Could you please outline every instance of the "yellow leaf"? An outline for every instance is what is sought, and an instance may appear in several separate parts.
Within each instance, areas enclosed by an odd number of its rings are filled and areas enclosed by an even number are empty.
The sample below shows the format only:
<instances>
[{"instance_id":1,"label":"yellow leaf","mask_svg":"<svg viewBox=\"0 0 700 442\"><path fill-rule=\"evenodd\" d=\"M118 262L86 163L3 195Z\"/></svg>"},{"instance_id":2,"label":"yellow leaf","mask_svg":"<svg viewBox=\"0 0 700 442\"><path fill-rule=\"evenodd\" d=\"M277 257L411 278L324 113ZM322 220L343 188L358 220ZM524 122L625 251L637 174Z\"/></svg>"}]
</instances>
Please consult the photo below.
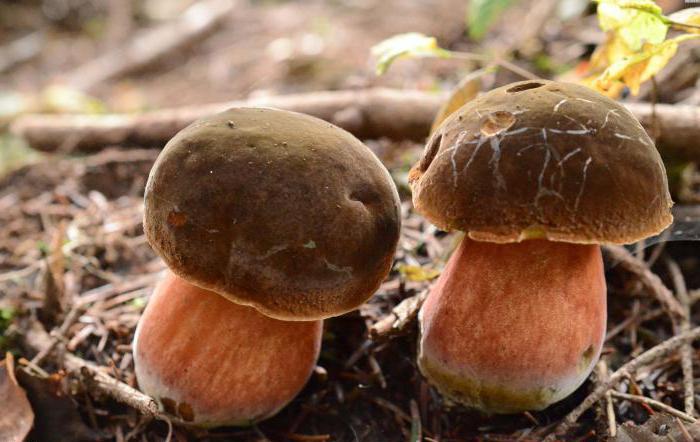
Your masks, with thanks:
<instances>
[{"instance_id":1,"label":"yellow leaf","mask_svg":"<svg viewBox=\"0 0 700 442\"><path fill-rule=\"evenodd\" d=\"M679 43L688 39L700 37L700 35L692 35L688 34L677 37L656 45L649 44L645 44L642 51L636 54L627 56L611 64L598 79L596 86L601 89L607 90L614 86L616 82L620 81L630 88L631 93L634 95L638 94L641 83L649 79L661 70L675 54Z\"/></svg>"},{"instance_id":2,"label":"yellow leaf","mask_svg":"<svg viewBox=\"0 0 700 442\"><path fill-rule=\"evenodd\" d=\"M598 17L601 28L607 32L606 41L596 49L591 58L587 76L580 82L613 98L619 97L626 85L634 96L639 93L640 85L658 73L676 53L679 43L690 38L700 37L700 8L694 8L676 13L669 17L663 16L660 7L651 0L598 0ZM685 34L666 41L667 32L670 25L694 34Z\"/></svg>"},{"instance_id":3,"label":"yellow leaf","mask_svg":"<svg viewBox=\"0 0 700 442\"><path fill-rule=\"evenodd\" d=\"M616 61L624 57L635 54L615 32L608 32L606 40L602 45L598 46L591 57L591 61L589 69L590 73L601 73L609 66Z\"/></svg>"},{"instance_id":4,"label":"yellow leaf","mask_svg":"<svg viewBox=\"0 0 700 442\"><path fill-rule=\"evenodd\" d=\"M82 113L91 114L102 113L106 110L105 106L101 101L86 94L78 90L63 85L55 84L49 86L42 91L40 99L42 109L44 112L61 113Z\"/></svg>"},{"instance_id":5,"label":"yellow leaf","mask_svg":"<svg viewBox=\"0 0 700 442\"><path fill-rule=\"evenodd\" d=\"M592 89L593 89L606 96L614 99L619 97L622 93L625 88L625 84L620 81L611 81L610 83L606 84L604 89L600 81L600 74L595 74L597 75L592 75L579 80L580 83Z\"/></svg>"},{"instance_id":6,"label":"yellow leaf","mask_svg":"<svg viewBox=\"0 0 700 442\"><path fill-rule=\"evenodd\" d=\"M454 112L468 102L475 98L478 93L481 89L481 76L490 71L486 69L473 72L463 78L440 108L432 124L430 132L432 134L440 125L447 118Z\"/></svg>"},{"instance_id":7,"label":"yellow leaf","mask_svg":"<svg viewBox=\"0 0 700 442\"><path fill-rule=\"evenodd\" d=\"M660 7L650 0L600 0L597 11L600 26L603 31L615 31L629 48L635 51L640 50L645 43L660 43L664 41L669 26L665 21Z\"/></svg>"},{"instance_id":8,"label":"yellow leaf","mask_svg":"<svg viewBox=\"0 0 700 442\"><path fill-rule=\"evenodd\" d=\"M411 57L433 57L448 58L452 55L449 51L439 47L435 38L416 32L412 32L393 36L379 43L371 48L372 55L377 58L376 67L376 72L379 76L384 73L394 61L400 58Z\"/></svg>"},{"instance_id":9,"label":"yellow leaf","mask_svg":"<svg viewBox=\"0 0 700 442\"><path fill-rule=\"evenodd\" d=\"M399 272L407 279L414 282L423 282L431 280L439 276L440 275L440 271L434 269L430 269L419 266L409 265L399 265L398 268Z\"/></svg>"}]
</instances>

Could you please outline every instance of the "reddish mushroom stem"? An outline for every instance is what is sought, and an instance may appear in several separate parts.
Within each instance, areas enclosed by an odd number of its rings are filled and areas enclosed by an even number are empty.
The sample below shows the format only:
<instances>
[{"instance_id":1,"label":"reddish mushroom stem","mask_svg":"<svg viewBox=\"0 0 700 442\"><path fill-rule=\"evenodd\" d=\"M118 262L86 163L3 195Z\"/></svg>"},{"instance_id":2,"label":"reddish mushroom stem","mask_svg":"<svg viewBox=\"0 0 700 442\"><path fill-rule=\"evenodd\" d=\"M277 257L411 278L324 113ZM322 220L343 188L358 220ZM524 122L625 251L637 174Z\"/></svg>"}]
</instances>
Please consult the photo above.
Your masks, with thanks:
<instances>
[{"instance_id":1,"label":"reddish mushroom stem","mask_svg":"<svg viewBox=\"0 0 700 442\"><path fill-rule=\"evenodd\" d=\"M465 239L456 250L423 306L420 314L421 330L419 365L422 372L446 397L487 412L506 413L542 409L568 395L584 382L598 359L604 338L606 325L606 289L600 247L596 245L583 245L535 240L509 244L496 244Z\"/></svg>"},{"instance_id":2,"label":"reddish mushroom stem","mask_svg":"<svg viewBox=\"0 0 700 442\"><path fill-rule=\"evenodd\" d=\"M195 286L169 272L157 286L139 323L134 343L135 372L142 390L160 401L165 410L182 421L201 426L244 425L267 418L276 413L297 395L308 379L316 363L321 343L322 321L300 322L282 321L265 316L253 308L236 304L213 292Z\"/></svg>"}]
</instances>

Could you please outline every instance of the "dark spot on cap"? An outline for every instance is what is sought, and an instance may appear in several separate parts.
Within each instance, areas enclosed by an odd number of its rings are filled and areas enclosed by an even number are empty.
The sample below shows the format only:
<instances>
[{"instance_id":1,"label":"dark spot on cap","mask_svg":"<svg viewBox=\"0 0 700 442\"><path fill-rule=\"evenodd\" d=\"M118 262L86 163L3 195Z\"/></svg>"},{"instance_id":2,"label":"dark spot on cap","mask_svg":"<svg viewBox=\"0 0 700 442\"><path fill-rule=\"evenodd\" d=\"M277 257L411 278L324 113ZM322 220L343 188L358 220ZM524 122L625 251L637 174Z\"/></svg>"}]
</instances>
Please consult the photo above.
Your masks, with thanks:
<instances>
[{"instance_id":1,"label":"dark spot on cap","mask_svg":"<svg viewBox=\"0 0 700 442\"><path fill-rule=\"evenodd\" d=\"M185 224L187 220L187 216L183 213L176 210L171 210L167 217L167 222L170 226L175 227L180 227Z\"/></svg>"},{"instance_id":2,"label":"dark spot on cap","mask_svg":"<svg viewBox=\"0 0 700 442\"><path fill-rule=\"evenodd\" d=\"M528 83L520 84L506 90L506 92L511 93L519 92L544 86L544 84L539 82L530 82Z\"/></svg>"},{"instance_id":3,"label":"dark spot on cap","mask_svg":"<svg viewBox=\"0 0 700 442\"><path fill-rule=\"evenodd\" d=\"M512 113L505 111L496 111L482 118L480 125L480 132L485 136L492 136L504 131L511 127L515 123L516 119Z\"/></svg>"}]
</instances>

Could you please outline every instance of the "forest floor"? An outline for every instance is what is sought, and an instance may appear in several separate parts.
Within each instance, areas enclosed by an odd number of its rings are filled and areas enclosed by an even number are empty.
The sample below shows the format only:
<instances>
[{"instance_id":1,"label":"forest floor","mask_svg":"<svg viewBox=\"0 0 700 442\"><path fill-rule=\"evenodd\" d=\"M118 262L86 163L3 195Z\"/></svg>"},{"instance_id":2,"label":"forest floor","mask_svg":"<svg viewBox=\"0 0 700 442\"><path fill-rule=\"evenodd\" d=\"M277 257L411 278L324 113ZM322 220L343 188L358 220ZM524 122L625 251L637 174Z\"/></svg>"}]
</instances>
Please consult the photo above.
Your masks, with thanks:
<instances>
[{"instance_id":1,"label":"forest floor","mask_svg":"<svg viewBox=\"0 0 700 442\"><path fill-rule=\"evenodd\" d=\"M253 427L200 430L178 427L116 400L125 396L100 384L99 373L136 388L131 344L136 323L164 266L146 242L142 227L144 182L161 146L111 145L96 153L74 152L35 153L0 128L0 223L0 351L12 354L20 385L28 394L35 418L30 441L116 440L355 441L538 441L564 423L559 439L632 441L699 440L700 426L695 423L698 379L687 366L698 368L700 353L688 344L654 354L632 373L616 373L615 394L599 396L575 423L564 418L605 382L609 374L653 347L675 345L670 339L700 324L700 248L695 241L664 241L605 250L608 287L608 331L600 367L573 395L543 411L502 416L487 416L445 403L420 375L415 363L417 335L415 309L459 238L438 230L413 211L406 182L407 170L419 157L424 145L412 141L364 140L392 172L402 195L403 226L394 269L371 301L358 311L327 320L318 367L302 393L276 416ZM0 9L1 48L39 28L42 43L31 57L0 68L0 102L21 111L131 112L309 91L361 89L377 86L428 91L449 89L473 67L452 59L399 62L386 76L376 77L369 60L369 47L392 34L414 31L435 35L445 47L473 50L477 47L464 36L464 1L418 2L367 0L328 2L235 2L234 10L206 34L148 64L97 81L84 91L94 98L74 97L86 64L157 21L147 10L105 10L103 2L47 0L9 3ZM591 13L572 19L527 17L522 27L507 26L527 10L527 3L505 14L481 45L491 51L508 51L522 67L549 79L577 66L602 38ZM681 49L682 67L670 65L656 91L658 102L699 105L700 50L692 45ZM678 215L700 220L697 168L690 162L668 158L668 171L680 170L687 189L672 181ZM47 18L40 7L56 2L88 12ZM486 90L521 78L501 70L483 78ZM668 293L689 313L687 322L668 312ZM681 412L673 415L639 397L651 398ZM54 84L68 85L59 99L48 95ZM165 13L165 22L178 15L188 2L175 2L181 9ZM6 387L8 359L0 370L0 388ZM652 92L647 87L636 100L649 102ZM75 370L76 363L92 363L91 369ZM0 125L11 120L0 107Z\"/></svg>"}]
</instances>

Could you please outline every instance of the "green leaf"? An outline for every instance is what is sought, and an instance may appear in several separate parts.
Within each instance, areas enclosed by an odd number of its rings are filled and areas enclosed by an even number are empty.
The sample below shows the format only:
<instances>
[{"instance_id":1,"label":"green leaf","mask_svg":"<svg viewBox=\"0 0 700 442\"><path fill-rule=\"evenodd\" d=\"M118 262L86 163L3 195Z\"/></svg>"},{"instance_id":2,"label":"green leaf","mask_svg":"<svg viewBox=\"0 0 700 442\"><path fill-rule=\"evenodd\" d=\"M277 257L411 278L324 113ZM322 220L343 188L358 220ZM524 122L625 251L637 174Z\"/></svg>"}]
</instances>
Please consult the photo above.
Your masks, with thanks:
<instances>
[{"instance_id":1,"label":"green leaf","mask_svg":"<svg viewBox=\"0 0 700 442\"><path fill-rule=\"evenodd\" d=\"M15 310L10 307L6 307L8 308L0 308L0 324L3 324L7 323L12 320L15 314Z\"/></svg>"},{"instance_id":2,"label":"green leaf","mask_svg":"<svg viewBox=\"0 0 700 442\"><path fill-rule=\"evenodd\" d=\"M645 42L656 44L663 42L666 36L669 26L664 18L660 7L650 0L636 0L632 1L618 0L600 0L597 9L598 18L601 29L605 31L617 31L622 40L631 51L640 51Z\"/></svg>"},{"instance_id":3,"label":"green leaf","mask_svg":"<svg viewBox=\"0 0 700 442\"><path fill-rule=\"evenodd\" d=\"M481 40L498 16L514 2L514 0L471 0L469 6L467 20L469 31L469 36L474 40Z\"/></svg>"},{"instance_id":4,"label":"green leaf","mask_svg":"<svg viewBox=\"0 0 700 442\"><path fill-rule=\"evenodd\" d=\"M437 44L436 38L419 33L413 32L411 33L399 34L384 40L371 48L371 53L377 59L376 66L376 73L381 76L394 61L400 58L419 57L434 57L447 58L451 57L450 51L440 48Z\"/></svg>"},{"instance_id":5,"label":"green leaf","mask_svg":"<svg viewBox=\"0 0 700 442\"><path fill-rule=\"evenodd\" d=\"M136 308L138 308L140 309L145 307L146 303L147 303L145 298L143 297L137 297L132 300L130 304Z\"/></svg>"}]
</instances>

